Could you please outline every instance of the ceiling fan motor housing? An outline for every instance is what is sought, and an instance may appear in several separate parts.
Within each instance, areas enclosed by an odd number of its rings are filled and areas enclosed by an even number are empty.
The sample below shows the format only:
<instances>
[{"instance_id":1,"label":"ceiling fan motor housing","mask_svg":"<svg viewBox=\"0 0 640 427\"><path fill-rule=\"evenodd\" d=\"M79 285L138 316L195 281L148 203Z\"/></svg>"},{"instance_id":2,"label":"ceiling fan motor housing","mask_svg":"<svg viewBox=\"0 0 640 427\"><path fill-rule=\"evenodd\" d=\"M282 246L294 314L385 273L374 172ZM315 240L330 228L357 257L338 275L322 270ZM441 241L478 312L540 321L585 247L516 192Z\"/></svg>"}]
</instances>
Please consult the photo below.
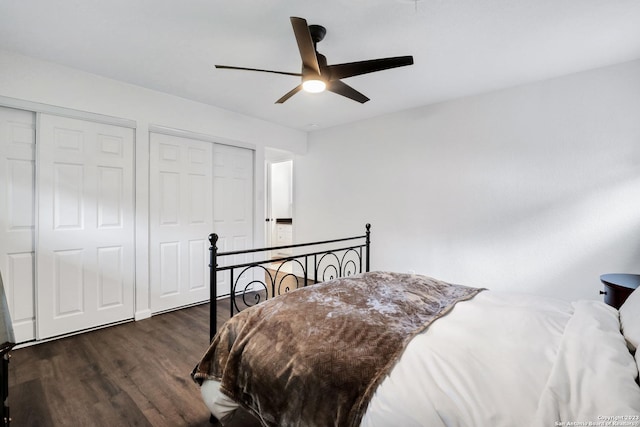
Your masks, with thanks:
<instances>
[{"instance_id":1,"label":"ceiling fan motor housing","mask_svg":"<svg viewBox=\"0 0 640 427\"><path fill-rule=\"evenodd\" d=\"M327 81L331 80L330 75L330 70L327 65L327 60L325 56L321 54L316 51L316 55L321 77ZM319 77L315 70L307 67L303 63L302 68L302 73L303 77L310 76Z\"/></svg>"}]
</instances>

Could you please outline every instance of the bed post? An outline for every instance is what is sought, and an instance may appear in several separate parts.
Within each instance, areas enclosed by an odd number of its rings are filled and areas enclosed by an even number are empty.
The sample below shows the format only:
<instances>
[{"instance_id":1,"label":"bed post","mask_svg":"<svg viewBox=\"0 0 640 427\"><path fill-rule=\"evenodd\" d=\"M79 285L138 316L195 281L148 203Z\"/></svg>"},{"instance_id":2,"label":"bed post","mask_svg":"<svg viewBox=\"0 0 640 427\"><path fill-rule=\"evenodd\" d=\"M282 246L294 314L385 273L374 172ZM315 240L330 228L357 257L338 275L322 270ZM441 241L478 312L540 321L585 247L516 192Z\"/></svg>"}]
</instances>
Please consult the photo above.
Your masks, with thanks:
<instances>
[{"instance_id":1,"label":"bed post","mask_svg":"<svg viewBox=\"0 0 640 427\"><path fill-rule=\"evenodd\" d=\"M209 263L210 271L210 341L212 340L217 330L217 276L216 272L217 264L217 247L218 235L214 233L209 235L210 247L210 265Z\"/></svg>"},{"instance_id":2,"label":"bed post","mask_svg":"<svg viewBox=\"0 0 640 427\"><path fill-rule=\"evenodd\" d=\"M366 240L365 238L366 251L365 266L366 272L370 272L370 234L371 224L367 223L365 227L366 229L366 234L365 232Z\"/></svg>"}]
</instances>

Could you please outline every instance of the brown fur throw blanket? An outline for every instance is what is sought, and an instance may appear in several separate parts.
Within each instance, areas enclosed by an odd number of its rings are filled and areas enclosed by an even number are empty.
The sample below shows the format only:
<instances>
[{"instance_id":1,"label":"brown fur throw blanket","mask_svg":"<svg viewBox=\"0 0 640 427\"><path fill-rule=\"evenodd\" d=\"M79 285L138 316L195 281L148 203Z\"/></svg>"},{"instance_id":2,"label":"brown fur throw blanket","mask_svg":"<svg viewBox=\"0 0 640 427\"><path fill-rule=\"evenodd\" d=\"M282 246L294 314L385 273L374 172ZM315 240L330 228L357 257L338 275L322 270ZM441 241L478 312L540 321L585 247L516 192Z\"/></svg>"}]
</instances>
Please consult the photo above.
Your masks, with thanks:
<instances>
[{"instance_id":1,"label":"brown fur throw blanket","mask_svg":"<svg viewBox=\"0 0 640 427\"><path fill-rule=\"evenodd\" d=\"M201 383L205 378L221 381L221 391L255 414L268 426L358 426L377 386L389 372L412 337L426 328L431 322L448 312L457 302L472 298L481 290L446 283L423 276L380 272L372 272L326 282L299 289L264 302L241 312L229 320L216 335L206 353L192 373L193 379Z\"/></svg>"}]
</instances>

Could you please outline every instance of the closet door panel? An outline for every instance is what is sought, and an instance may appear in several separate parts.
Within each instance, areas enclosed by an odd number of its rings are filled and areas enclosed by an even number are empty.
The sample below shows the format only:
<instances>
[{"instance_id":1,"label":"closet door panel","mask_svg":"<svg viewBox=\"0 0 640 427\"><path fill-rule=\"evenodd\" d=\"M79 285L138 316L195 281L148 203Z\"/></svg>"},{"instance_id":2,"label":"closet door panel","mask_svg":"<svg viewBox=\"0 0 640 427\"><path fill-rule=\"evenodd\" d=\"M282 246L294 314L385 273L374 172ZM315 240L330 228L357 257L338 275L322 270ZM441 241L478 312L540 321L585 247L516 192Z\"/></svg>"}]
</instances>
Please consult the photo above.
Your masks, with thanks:
<instances>
[{"instance_id":1,"label":"closet door panel","mask_svg":"<svg viewBox=\"0 0 640 427\"><path fill-rule=\"evenodd\" d=\"M35 336L34 256L34 244L35 222L34 218L35 140L35 115L30 112L0 107L0 266L17 343L33 340Z\"/></svg>"},{"instance_id":2,"label":"closet door panel","mask_svg":"<svg viewBox=\"0 0 640 427\"><path fill-rule=\"evenodd\" d=\"M134 160L134 138L132 129L51 115L43 114L39 117L38 222L37 263L38 339L46 338L133 318L134 266Z\"/></svg>"},{"instance_id":3,"label":"closet door panel","mask_svg":"<svg viewBox=\"0 0 640 427\"><path fill-rule=\"evenodd\" d=\"M254 235L253 228L253 204L254 154L252 150L220 144L215 144L214 157L214 230L219 236L218 247L219 252L249 249L253 244ZM218 296L228 295L230 287L228 271L218 274ZM232 263L242 263L254 261L251 254L220 258L220 266ZM236 292L243 292L255 277L244 274L236 284ZM256 280L263 281L265 277L256 277ZM252 275L257 272L251 271Z\"/></svg>"},{"instance_id":4,"label":"closet door panel","mask_svg":"<svg viewBox=\"0 0 640 427\"><path fill-rule=\"evenodd\" d=\"M151 310L157 312L205 301L209 298L208 285L208 248L205 244L206 238L212 229L213 198L212 193L212 143L194 139L156 133L150 133L150 214Z\"/></svg>"}]
</instances>

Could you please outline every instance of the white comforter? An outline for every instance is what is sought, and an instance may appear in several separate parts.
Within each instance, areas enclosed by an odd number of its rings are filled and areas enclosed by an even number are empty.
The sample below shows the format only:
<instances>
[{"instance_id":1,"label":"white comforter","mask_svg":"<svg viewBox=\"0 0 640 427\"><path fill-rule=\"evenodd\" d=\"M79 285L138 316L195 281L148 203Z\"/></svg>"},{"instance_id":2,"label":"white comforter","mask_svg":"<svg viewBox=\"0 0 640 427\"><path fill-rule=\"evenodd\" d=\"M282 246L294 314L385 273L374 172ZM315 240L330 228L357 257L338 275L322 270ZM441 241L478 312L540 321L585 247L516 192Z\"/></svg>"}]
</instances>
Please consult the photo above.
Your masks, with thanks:
<instances>
[{"instance_id":1,"label":"white comforter","mask_svg":"<svg viewBox=\"0 0 640 427\"><path fill-rule=\"evenodd\" d=\"M415 426L501 426L640 425L640 387L634 382L639 372L619 330L618 311L598 301L582 301L571 303L539 297L485 291L469 301L461 302L447 315L437 321L410 342L398 363L378 388L361 423L362 427ZM218 391L216 381L206 381L201 388L205 402L219 419L236 405Z\"/></svg>"}]
</instances>

